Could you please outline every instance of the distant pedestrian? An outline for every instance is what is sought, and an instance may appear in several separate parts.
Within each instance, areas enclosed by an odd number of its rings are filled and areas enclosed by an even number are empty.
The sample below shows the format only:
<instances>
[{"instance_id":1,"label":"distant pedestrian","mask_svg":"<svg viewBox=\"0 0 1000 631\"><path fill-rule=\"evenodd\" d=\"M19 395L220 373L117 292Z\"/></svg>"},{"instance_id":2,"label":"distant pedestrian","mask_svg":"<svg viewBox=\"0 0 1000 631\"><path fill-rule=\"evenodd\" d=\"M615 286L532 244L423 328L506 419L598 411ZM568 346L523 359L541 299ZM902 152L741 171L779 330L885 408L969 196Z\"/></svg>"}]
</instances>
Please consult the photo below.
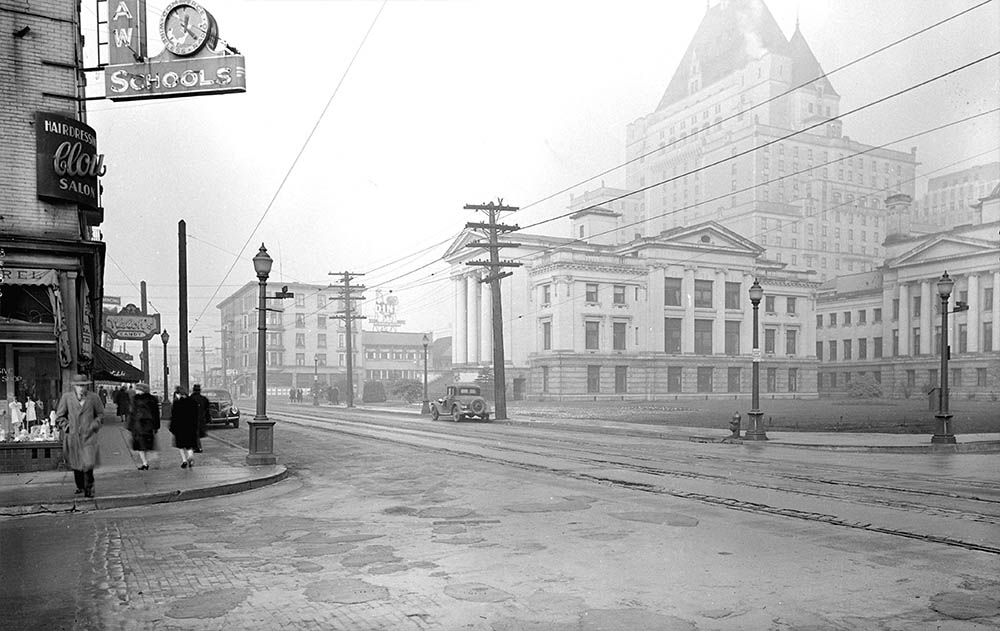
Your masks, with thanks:
<instances>
[{"instance_id":1,"label":"distant pedestrian","mask_svg":"<svg viewBox=\"0 0 1000 631\"><path fill-rule=\"evenodd\" d=\"M116 406L116 414L121 422L126 423L129 413L129 409L131 401L127 390L123 387L117 389L114 398L114 402Z\"/></svg>"},{"instance_id":2,"label":"distant pedestrian","mask_svg":"<svg viewBox=\"0 0 1000 631\"><path fill-rule=\"evenodd\" d=\"M201 439L207 436L207 428L210 418L209 400L201 393L201 388L200 384L194 384L190 398L195 401L198 407L198 420L197 425L198 429L197 436L197 447L194 449L195 453L202 453L202 443Z\"/></svg>"},{"instance_id":3,"label":"distant pedestrian","mask_svg":"<svg viewBox=\"0 0 1000 631\"><path fill-rule=\"evenodd\" d=\"M295 389L290 387L289 392L289 401L291 402L295 402Z\"/></svg>"},{"instance_id":4,"label":"distant pedestrian","mask_svg":"<svg viewBox=\"0 0 1000 631\"><path fill-rule=\"evenodd\" d=\"M193 467L193 454L198 442L197 436L198 428L198 409L197 402L192 400L183 386L176 386L174 394L174 400L172 404L170 430L174 437L174 445L180 451L181 459L181 468Z\"/></svg>"},{"instance_id":5,"label":"distant pedestrian","mask_svg":"<svg viewBox=\"0 0 1000 631\"><path fill-rule=\"evenodd\" d=\"M98 393L103 405L107 406L108 393L104 386L100 386Z\"/></svg>"},{"instance_id":6,"label":"distant pedestrian","mask_svg":"<svg viewBox=\"0 0 1000 631\"><path fill-rule=\"evenodd\" d=\"M147 452L156 450L156 444L155 437L160 428L160 405L157 397L149 393L149 384L140 383L136 385L137 392L132 403L127 428L132 436L132 449L138 453L141 463L137 468L141 470L148 470L149 466L147 456Z\"/></svg>"},{"instance_id":7,"label":"distant pedestrian","mask_svg":"<svg viewBox=\"0 0 1000 631\"><path fill-rule=\"evenodd\" d=\"M73 471L77 494L82 493L87 497L94 497L94 469L99 462L98 435L100 427L100 419L104 410L98 395L88 390L91 381L84 375L78 375L72 379L72 392L64 393L60 399L56 413L57 422L62 430L64 455L69 466Z\"/></svg>"}]
</instances>

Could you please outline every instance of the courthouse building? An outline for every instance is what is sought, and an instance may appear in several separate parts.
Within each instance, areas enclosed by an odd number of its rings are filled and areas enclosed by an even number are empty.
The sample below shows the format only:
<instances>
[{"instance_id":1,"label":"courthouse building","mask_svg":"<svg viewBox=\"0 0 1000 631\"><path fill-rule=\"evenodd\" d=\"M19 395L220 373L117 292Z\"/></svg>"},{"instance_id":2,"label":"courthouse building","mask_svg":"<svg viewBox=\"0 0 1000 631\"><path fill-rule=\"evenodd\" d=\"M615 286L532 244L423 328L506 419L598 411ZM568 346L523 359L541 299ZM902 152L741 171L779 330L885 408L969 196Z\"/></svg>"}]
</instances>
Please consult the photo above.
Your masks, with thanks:
<instances>
[{"instance_id":1,"label":"courthouse building","mask_svg":"<svg viewBox=\"0 0 1000 631\"><path fill-rule=\"evenodd\" d=\"M911 235L908 229L909 197L901 196L888 200L896 212L890 215L891 234L887 240L887 258L884 265L871 272L845 276L824 284L817 293L816 320L817 334L815 352L820 361L820 394L841 395L859 380L870 379L879 383L886 397L924 396L930 388L940 385L941 302L936 283L946 270L955 283L948 305L949 312L961 301L969 308L949 315L947 336L950 348L949 385L953 397L993 399L1000 395L1000 197L1000 186L996 186L991 193L974 205L976 222L929 235Z\"/></svg>"},{"instance_id":2,"label":"courthouse building","mask_svg":"<svg viewBox=\"0 0 1000 631\"><path fill-rule=\"evenodd\" d=\"M749 392L751 375L752 315L747 291L757 277L766 296L760 305L761 391L765 397L816 397L812 296L818 284L813 274L788 269L786 264L762 259L763 248L713 221L669 230L616 245L607 238L619 217L614 211L595 207L572 215L572 234L600 235L589 241L516 233L519 247L504 249L505 257L524 263L502 285L502 310L509 388L514 399L646 399L670 397L731 397ZM469 230L461 233L444 256L450 264L455 298L452 361L455 371L492 363L492 316L490 286L483 283L481 270L464 264L479 254L466 245L480 239Z\"/></svg>"}]
</instances>

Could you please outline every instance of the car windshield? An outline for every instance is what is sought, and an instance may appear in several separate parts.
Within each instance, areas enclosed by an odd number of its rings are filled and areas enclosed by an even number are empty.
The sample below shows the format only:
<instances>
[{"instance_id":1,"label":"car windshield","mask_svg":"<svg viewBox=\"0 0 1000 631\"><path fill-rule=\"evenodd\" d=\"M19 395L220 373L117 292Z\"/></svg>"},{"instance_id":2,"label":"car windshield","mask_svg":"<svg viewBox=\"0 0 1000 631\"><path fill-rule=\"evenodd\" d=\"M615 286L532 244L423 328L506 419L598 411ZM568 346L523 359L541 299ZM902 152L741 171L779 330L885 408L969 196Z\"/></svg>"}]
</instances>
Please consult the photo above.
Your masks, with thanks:
<instances>
[{"instance_id":1,"label":"car windshield","mask_svg":"<svg viewBox=\"0 0 1000 631\"><path fill-rule=\"evenodd\" d=\"M478 387L463 387L459 389L458 394L463 395L470 395L477 396L481 393Z\"/></svg>"},{"instance_id":2,"label":"car windshield","mask_svg":"<svg viewBox=\"0 0 1000 631\"><path fill-rule=\"evenodd\" d=\"M230 402L232 399L230 395L227 391L217 390L206 390L201 393L210 401L213 402Z\"/></svg>"}]
</instances>

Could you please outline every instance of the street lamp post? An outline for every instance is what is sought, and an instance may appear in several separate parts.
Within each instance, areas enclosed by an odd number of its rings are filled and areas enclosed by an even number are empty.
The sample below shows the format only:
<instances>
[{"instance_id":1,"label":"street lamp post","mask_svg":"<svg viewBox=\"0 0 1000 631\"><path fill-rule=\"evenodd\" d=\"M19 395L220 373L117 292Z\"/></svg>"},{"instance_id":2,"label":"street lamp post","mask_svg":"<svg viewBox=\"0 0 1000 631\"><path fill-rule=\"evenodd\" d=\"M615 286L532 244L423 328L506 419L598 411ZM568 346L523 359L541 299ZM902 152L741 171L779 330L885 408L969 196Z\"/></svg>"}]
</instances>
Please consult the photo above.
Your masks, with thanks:
<instances>
[{"instance_id":1,"label":"street lamp post","mask_svg":"<svg viewBox=\"0 0 1000 631\"><path fill-rule=\"evenodd\" d=\"M314 354L314 380L312 389L313 403L314 407L319 405L319 395L318 372L318 365L319 359L318 354Z\"/></svg>"},{"instance_id":2,"label":"street lamp post","mask_svg":"<svg viewBox=\"0 0 1000 631\"><path fill-rule=\"evenodd\" d=\"M165 328L160 335L163 345L163 364L164 386L164 403L169 402L169 382L168 377L169 369L168 365L167 346L170 336Z\"/></svg>"},{"instance_id":3,"label":"street lamp post","mask_svg":"<svg viewBox=\"0 0 1000 631\"><path fill-rule=\"evenodd\" d=\"M941 299L941 306L940 383L938 405L938 410L935 416L936 422L935 433L932 437L931 442L937 444L953 444L957 442L951 424L952 416L949 411L949 397L948 362L950 351L948 343L948 328L949 298L955 285L946 270L936 285Z\"/></svg>"},{"instance_id":4,"label":"street lamp post","mask_svg":"<svg viewBox=\"0 0 1000 631\"><path fill-rule=\"evenodd\" d=\"M430 414L427 383L428 383L428 349L429 339L426 333L424 334L422 339L423 347L423 399L421 411L422 416Z\"/></svg>"},{"instance_id":5,"label":"street lamp post","mask_svg":"<svg viewBox=\"0 0 1000 631\"><path fill-rule=\"evenodd\" d=\"M258 253L252 258L259 285L258 331L256 414L249 424L249 450L245 460L248 465L272 465L277 462L273 452L273 422L268 419L266 413L266 323L266 284L273 261L262 244Z\"/></svg>"},{"instance_id":6,"label":"street lamp post","mask_svg":"<svg viewBox=\"0 0 1000 631\"><path fill-rule=\"evenodd\" d=\"M763 296L764 292L756 278L749 290L749 296L753 307L752 390L752 408L748 414L749 425L743 439L757 441L768 440L761 421L763 414L759 408L759 372L761 356L759 345L759 323L758 318L759 304Z\"/></svg>"}]
</instances>

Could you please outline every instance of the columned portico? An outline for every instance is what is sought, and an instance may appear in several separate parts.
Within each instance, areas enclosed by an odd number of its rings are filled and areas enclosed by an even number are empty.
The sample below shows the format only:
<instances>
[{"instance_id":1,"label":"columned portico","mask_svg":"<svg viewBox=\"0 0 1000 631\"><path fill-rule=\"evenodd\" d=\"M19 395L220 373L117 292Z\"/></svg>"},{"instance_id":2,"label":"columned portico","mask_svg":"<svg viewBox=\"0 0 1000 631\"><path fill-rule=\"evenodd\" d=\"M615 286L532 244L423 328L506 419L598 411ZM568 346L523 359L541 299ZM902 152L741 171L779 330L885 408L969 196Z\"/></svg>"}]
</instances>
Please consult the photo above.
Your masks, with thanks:
<instances>
[{"instance_id":1,"label":"columned portico","mask_svg":"<svg viewBox=\"0 0 1000 631\"><path fill-rule=\"evenodd\" d=\"M931 283L928 279L920 283L921 308L920 317L920 329L921 333L919 349L914 349L915 353L919 353L923 355L928 355L932 354L934 338L934 332L933 315L935 311L935 299L936 291L932 291Z\"/></svg>"},{"instance_id":2,"label":"columned portico","mask_svg":"<svg viewBox=\"0 0 1000 631\"><path fill-rule=\"evenodd\" d=\"M753 285L754 277L748 273L743 276L740 292L741 305L745 305L743 311L744 315L741 321L740 334L740 347L739 352L744 355L750 355L752 351L753 320L750 314L751 310L749 301L747 297L751 286Z\"/></svg>"},{"instance_id":3,"label":"columned portico","mask_svg":"<svg viewBox=\"0 0 1000 631\"><path fill-rule=\"evenodd\" d=\"M911 354L910 346L911 335L910 308L910 294L908 285L904 283L900 283L899 288L899 302L898 327L899 335L899 355L906 356Z\"/></svg>"},{"instance_id":4,"label":"columned portico","mask_svg":"<svg viewBox=\"0 0 1000 631\"><path fill-rule=\"evenodd\" d=\"M455 313L454 320L455 338L453 342L453 364L458 365L464 364L468 361L467 348L468 333L467 320L468 296L466 276L459 276L454 279L455 287Z\"/></svg>"},{"instance_id":5,"label":"columned portico","mask_svg":"<svg viewBox=\"0 0 1000 631\"><path fill-rule=\"evenodd\" d=\"M466 307L467 319L467 356L466 363L473 364L478 364L480 360L479 352L480 320L480 286L478 274L469 274L466 278L467 294Z\"/></svg>"},{"instance_id":6,"label":"columned portico","mask_svg":"<svg viewBox=\"0 0 1000 631\"><path fill-rule=\"evenodd\" d=\"M479 330L480 334L479 355L481 362L492 362L492 293L491 286L487 283L479 283L481 289L480 294L480 323Z\"/></svg>"}]
</instances>

